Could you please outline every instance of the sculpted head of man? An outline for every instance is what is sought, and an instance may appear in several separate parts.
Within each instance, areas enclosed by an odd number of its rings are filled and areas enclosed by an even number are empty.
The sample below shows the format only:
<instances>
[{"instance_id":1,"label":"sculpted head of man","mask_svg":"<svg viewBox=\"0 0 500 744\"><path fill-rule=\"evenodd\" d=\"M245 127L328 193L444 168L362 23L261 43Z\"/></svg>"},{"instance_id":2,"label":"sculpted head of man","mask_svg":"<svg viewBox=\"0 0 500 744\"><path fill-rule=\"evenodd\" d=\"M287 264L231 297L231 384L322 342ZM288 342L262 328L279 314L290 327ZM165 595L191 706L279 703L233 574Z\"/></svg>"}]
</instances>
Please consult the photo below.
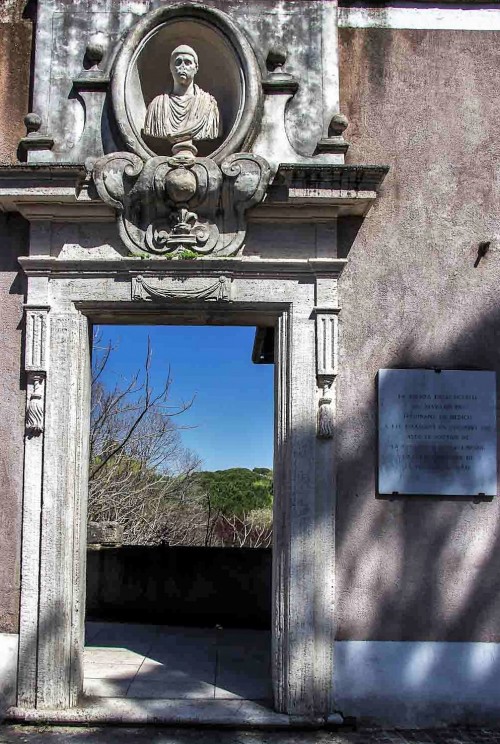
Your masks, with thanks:
<instances>
[{"instance_id":1,"label":"sculpted head of man","mask_svg":"<svg viewBox=\"0 0 500 744\"><path fill-rule=\"evenodd\" d=\"M170 60L170 68L174 82L174 88L186 88L190 86L198 70L198 58L197 54L193 48L187 45L180 45L173 50Z\"/></svg>"},{"instance_id":2,"label":"sculpted head of man","mask_svg":"<svg viewBox=\"0 0 500 744\"><path fill-rule=\"evenodd\" d=\"M173 79L172 90L156 96L148 106L143 130L143 134L147 137L174 142L193 140L210 140L218 138L221 134L221 126L218 106L214 97L194 83L194 78L198 70L198 55L192 47L182 44L174 49L170 57L170 69Z\"/></svg>"}]
</instances>

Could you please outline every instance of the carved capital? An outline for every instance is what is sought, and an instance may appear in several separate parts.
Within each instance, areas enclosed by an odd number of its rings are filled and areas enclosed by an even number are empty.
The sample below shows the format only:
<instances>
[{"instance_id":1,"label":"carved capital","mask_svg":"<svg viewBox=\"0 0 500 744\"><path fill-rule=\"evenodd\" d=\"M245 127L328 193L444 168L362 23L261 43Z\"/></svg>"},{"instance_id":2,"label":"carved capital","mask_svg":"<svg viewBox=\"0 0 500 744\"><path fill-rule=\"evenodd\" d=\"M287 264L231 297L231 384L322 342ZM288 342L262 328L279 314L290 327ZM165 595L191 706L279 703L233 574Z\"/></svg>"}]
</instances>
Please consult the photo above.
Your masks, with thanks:
<instances>
[{"instance_id":1,"label":"carved capital","mask_svg":"<svg viewBox=\"0 0 500 744\"><path fill-rule=\"evenodd\" d=\"M132 254L187 258L194 258L198 255L235 255L240 250L246 235L246 211L262 200L270 179L270 166L260 157L245 153L229 156L219 167L211 158L180 157L152 157L145 161L131 153L120 152L102 157L91 166L92 177L98 194L105 203L116 209L119 232L123 241Z\"/></svg>"}]
</instances>

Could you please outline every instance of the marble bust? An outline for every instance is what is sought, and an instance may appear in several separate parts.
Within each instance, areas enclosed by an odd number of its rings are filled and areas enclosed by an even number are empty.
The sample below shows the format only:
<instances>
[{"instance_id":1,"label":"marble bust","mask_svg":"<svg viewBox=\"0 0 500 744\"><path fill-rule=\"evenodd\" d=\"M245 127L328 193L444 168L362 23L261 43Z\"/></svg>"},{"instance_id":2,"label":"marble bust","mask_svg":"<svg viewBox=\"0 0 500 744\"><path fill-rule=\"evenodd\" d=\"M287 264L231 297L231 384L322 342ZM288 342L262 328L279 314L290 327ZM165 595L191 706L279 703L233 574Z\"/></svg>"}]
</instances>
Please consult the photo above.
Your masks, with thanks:
<instances>
[{"instance_id":1,"label":"marble bust","mask_svg":"<svg viewBox=\"0 0 500 744\"><path fill-rule=\"evenodd\" d=\"M147 109L143 132L146 137L158 139L173 143L177 143L190 140L214 140L222 134L219 111L215 98L194 83L194 78L198 70L198 57L194 49L186 45L180 45L173 50L170 60L170 69L173 80L172 92L158 95L152 100Z\"/></svg>"}]
</instances>

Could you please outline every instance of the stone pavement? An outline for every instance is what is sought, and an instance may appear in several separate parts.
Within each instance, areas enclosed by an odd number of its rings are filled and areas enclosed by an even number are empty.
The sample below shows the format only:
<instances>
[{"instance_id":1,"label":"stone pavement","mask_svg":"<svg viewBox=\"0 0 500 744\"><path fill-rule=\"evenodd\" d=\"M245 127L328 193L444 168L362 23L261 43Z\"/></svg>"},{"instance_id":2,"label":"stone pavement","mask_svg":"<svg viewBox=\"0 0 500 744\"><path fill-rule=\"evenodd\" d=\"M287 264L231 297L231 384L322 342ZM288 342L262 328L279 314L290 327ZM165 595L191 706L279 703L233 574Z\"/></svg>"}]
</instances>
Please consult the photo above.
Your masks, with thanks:
<instances>
[{"instance_id":1,"label":"stone pavement","mask_svg":"<svg viewBox=\"0 0 500 744\"><path fill-rule=\"evenodd\" d=\"M86 622L86 633L84 694L96 698L114 698L198 700L224 700L239 699L269 702L272 698L270 660L271 637L269 631L243 629L207 628L195 628L104 622Z\"/></svg>"},{"instance_id":2,"label":"stone pavement","mask_svg":"<svg viewBox=\"0 0 500 744\"><path fill-rule=\"evenodd\" d=\"M444 728L429 730L383 730L379 729L299 731L249 731L207 728L172 728L150 727L134 728L108 727L36 727L16 725L0 725L0 744L81 744L259 744L500 744L500 729L472 728Z\"/></svg>"},{"instance_id":3,"label":"stone pavement","mask_svg":"<svg viewBox=\"0 0 500 744\"><path fill-rule=\"evenodd\" d=\"M0 726L0 744L74 744L151 744L500 744L500 729L466 728L447 728L405 731L395 730L368 729L327 731L237 731L228 729L200 728L163 728L159 727L123 728L112 726L95 728L5 725Z\"/></svg>"}]
</instances>

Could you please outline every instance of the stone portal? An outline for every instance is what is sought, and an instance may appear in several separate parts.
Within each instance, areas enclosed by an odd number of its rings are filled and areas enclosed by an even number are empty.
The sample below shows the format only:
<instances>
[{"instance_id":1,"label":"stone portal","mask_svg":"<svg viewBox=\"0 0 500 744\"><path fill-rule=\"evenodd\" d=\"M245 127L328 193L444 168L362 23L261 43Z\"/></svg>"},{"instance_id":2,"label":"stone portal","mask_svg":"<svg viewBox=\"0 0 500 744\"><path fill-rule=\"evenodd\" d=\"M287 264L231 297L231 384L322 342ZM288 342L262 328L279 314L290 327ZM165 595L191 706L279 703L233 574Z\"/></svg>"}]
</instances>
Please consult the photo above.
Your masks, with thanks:
<instances>
[{"instance_id":1,"label":"stone portal","mask_svg":"<svg viewBox=\"0 0 500 744\"><path fill-rule=\"evenodd\" d=\"M94 322L255 324L262 339L273 333L276 380L274 565L273 570L273 686L276 712L323 723L335 715L332 697L334 631L335 383L338 366L338 279L347 261L336 251L341 220L348 215L361 221L376 197L387 167L344 164L346 121L338 109L337 4L331 0L309 1L283 11L282 3L267 4L268 27L261 24L262 3L246 3L244 33L237 14L198 4L167 2L137 18L124 10L125 2L114 0L109 9L95 14L42 3L37 26L36 82L28 135L22 141L29 162L3 174L2 200L15 206L31 223L30 253L20 260L29 282L25 316L28 399L26 420L20 653L17 704L10 715L25 720L113 715L81 707L90 369L89 328ZM173 60L175 83L173 96L164 92L164 58ZM73 28L75 44L61 43ZM189 87L196 67L199 87Z\"/></svg>"}]
</instances>

